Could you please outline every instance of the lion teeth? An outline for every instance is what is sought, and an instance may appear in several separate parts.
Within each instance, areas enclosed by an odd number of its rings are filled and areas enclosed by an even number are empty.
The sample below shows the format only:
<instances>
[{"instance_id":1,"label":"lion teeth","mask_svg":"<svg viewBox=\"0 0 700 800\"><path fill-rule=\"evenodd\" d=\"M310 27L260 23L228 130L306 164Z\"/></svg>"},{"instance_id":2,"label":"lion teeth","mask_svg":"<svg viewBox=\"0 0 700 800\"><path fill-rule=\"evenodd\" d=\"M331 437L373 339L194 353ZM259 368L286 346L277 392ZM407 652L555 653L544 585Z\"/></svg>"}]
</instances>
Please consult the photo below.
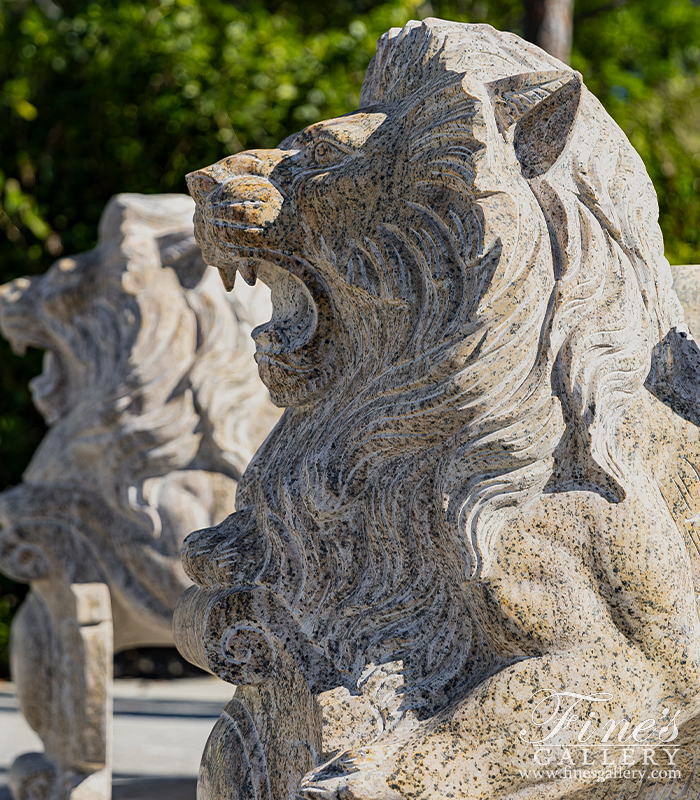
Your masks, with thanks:
<instances>
[{"instance_id":1,"label":"lion teeth","mask_svg":"<svg viewBox=\"0 0 700 800\"><path fill-rule=\"evenodd\" d=\"M249 261L243 261L238 264L238 270L247 284L251 286L255 285L257 277L257 266L254 260Z\"/></svg>"},{"instance_id":2,"label":"lion teeth","mask_svg":"<svg viewBox=\"0 0 700 800\"><path fill-rule=\"evenodd\" d=\"M234 288L236 273L236 267L220 266L218 269L221 278L226 291L231 292Z\"/></svg>"}]
</instances>

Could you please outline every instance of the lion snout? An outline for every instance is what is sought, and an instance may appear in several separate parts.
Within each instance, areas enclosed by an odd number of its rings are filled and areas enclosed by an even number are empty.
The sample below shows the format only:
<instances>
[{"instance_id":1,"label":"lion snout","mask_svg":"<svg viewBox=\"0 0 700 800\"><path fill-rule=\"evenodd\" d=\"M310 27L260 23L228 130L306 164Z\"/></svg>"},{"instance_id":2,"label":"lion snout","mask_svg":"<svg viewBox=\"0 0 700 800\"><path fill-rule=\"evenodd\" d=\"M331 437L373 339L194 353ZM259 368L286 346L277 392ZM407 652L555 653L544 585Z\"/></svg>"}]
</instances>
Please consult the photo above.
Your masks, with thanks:
<instances>
[{"instance_id":1,"label":"lion snout","mask_svg":"<svg viewBox=\"0 0 700 800\"><path fill-rule=\"evenodd\" d=\"M32 289L35 279L21 277L0 287L0 330L5 338L9 340L15 353L22 356L28 346L43 346L43 338L38 335L36 316L34 306L34 293Z\"/></svg>"},{"instance_id":2,"label":"lion snout","mask_svg":"<svg viewBox=\"0 0 700 800\"><path fill-rule=\"evenodd\" d=\"M212 165L188 174L186 180L191 195L198 204L205 202L217 188L237 178L249 177L268 178L280 162L290 154L286 150L253 150L227 157Z\"/></svg>"},{"instance_id":3,"label":"lion snout","mask_svg":"<svg viewBox=\"0 0 700 800\"><path fill-rule=\"evenodd\" d=\"M220 184L205 170L199 170L186 175L186 181L190 194L197 204L203 203Z\"/></svg>"},{"instance_id":4,"label":"lion snout","mask_svg":"<svg viewBox=\"0 0 700 800\"><path fill-rule=\"evenodd\" d=\"M0 286L0 307L15 303L21 298L26 295L27 290L30 288L32 282L30 278L26 277L20 277L15 280Z\"/></svg>"}]
</instances>

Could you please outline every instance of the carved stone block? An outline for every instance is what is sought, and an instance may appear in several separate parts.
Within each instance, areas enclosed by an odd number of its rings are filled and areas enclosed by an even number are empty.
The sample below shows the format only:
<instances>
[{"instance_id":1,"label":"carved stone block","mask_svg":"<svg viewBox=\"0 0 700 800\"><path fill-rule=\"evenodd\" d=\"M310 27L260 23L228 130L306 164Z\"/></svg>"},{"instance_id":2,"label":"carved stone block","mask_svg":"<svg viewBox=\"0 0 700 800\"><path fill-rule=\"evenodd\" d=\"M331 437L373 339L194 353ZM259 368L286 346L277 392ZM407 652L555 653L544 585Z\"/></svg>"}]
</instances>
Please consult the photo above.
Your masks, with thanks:
<instances>
[{"instance_id":1,"label":"carved stone block","mask_svg":"<svg viewBox=\"0 0 700 800\"><path fill-rule=\"evenodd\" d=\"M655 193L640 158L577 73L532 45L488 27L428 19L386 33L366 74L359 111L312 125L272 150L241 153L188 176L197 205L196 234L207 261L218 266L226 284L259 278L272 288L273 318L255 332L257 365L275 403L288 409L238 484L236 513L222 524L192 533L184 545L184 567L195 583L178 605L175 637L189 659L247 687L235 710L224 713L205 754L201 780L203 798L434 800L438 798L650 798L662 795L645 749L670 770L664 747L682 742L681 775L663 796L696 797L700 788L691 747L700 718L700 625L695 595L700 585L699 350L687 330L663 252ZM291 756L302 744L316 760L313 769ZM303 690L302 681L326 715L325 729Z\"/></svg>"},{"instance_id":2,"label":"carved stone block","mask_svg":"<svg viewBox=\"0 0 700 800\"><path fill-rule=\"evenodd\" d=\"M18 800L35 797L39 781L51 800L111 797L109 753L112 648L172 644L172 615L176 600L190 583L180 564L180 545L190 529L220 522L234 500L237 483L250 458L279 416L255 371L250 331L269 310L269 292L263 287L228 296L215 271L206 265L192 235L193 200L179 195L146 196L124 194L111 200L101 220L98 247L93 251L57 261L44 276L22 278L0 288L0 329L20 354L28 345L46 350L43 374L32 381L33 399L50 426L19 485L0 494L0 568L14 579L31 583L32 589L14 624L12 636L12 670L24 715L46 743L46 753L21 756L12 771L12 787Z\"/></svg>"}]
</instances>

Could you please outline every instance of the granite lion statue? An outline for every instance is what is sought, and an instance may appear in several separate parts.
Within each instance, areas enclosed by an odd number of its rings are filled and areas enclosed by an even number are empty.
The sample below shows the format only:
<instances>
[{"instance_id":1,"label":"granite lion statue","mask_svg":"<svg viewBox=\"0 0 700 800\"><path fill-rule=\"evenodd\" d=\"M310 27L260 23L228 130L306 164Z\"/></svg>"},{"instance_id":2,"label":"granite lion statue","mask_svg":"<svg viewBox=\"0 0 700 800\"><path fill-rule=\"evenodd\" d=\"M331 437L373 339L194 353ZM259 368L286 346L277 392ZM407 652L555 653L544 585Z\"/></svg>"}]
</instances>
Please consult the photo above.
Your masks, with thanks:
<instances>
[{"instance_id":1,"label":"granite lion statue","mask_svg":"<svg viewBox=\"0 0 700 800\"><path fill-rule=\"evenodd\" d=\"M195 532L184 543L184 565L195 584L178 603L175 639L188 658L244 686L215 728L200 774L200 798L327 798L368 800L589 797L606 781L614 797L631 797L647 778L614 771L623 764L641 764L642 749L588 750L588 771L578 769L581 741L645 744L658 747L691 728L700 709L700 619L697 612L700 461L696 406L681 374L698 351L685 326L662 247L655 193L639 156L575 72L520 38L490 28L431 19L386 33L368 70L358 111L311 126L272 150L240 153L189 176L198 241L229 287L238 271L251 284L258 278L272 287L273 318L254 332L259 373L285 414L249 466L238 488L236 512L219 526ZM530 773L547 746L553 769Z\"/></svg>"},{"instance_id":2,"label":"granite lion statue","mask_svg":"<svg viewBox=\"0 0 700 800\"><path fill-rule=\"evenodd\" d=\"M31 383L33 400L50 426L19 485L0 494L0 570L33 586L12 627L11 659L22 711L44 741L47 753L20 755L10 775L17 800L41 795L49 800L109 798L111 651L146 645L172 645L172 615L177 598L190 583L178 558L184 537L193 528L221 521L249 458L279 416L255 372L250 337L256 304L269 305L267 290L251 292L247 305L224 292L216 272L205 264L192 234L193 201L185 195L123 195L113 198L102 217L97 249L57 261L44 275L19 279L0 288L0 328L19 353L29 346L45 349L44 372Z\"/></svg>"}]
</instances>

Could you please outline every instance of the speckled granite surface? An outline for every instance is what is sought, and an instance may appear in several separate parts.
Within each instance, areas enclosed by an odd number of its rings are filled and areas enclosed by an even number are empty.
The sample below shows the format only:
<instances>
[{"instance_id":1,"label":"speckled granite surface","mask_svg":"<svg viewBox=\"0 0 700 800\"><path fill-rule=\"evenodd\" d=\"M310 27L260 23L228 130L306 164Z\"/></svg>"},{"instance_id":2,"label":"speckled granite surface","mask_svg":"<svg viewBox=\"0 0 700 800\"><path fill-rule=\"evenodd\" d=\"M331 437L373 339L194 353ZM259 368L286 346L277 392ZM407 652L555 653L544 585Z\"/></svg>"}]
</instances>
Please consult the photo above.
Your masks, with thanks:
<instances>
[{"instance_id":1,"label":"speckled granite surface","mask_svg":"<svg viewBox=\"0 0 700 800\"><path fill-rule=\"evenodd\" d=\"M359 111L309 127L272 150L233 155L188 177L197 202L196 231L206 259L219 267L225 283L262 280L272 286L273 318L254 332L259 373L285 414L247 469L237 492L237 512L220 525L192 534L185 544L184 566L197 585L181 599L176 617L177 644L190 659L244 686L214 728L200 774L200 799L339 800L614 798L697 797L693 745L700 706L700 623L695 597L700 577L700 441L698 435L698 348L686 329L662 247L654 190L638 155L577 74L530 44L491 28L428 20L386 33L366 74Z\"/></svg>"}]
</instances>

